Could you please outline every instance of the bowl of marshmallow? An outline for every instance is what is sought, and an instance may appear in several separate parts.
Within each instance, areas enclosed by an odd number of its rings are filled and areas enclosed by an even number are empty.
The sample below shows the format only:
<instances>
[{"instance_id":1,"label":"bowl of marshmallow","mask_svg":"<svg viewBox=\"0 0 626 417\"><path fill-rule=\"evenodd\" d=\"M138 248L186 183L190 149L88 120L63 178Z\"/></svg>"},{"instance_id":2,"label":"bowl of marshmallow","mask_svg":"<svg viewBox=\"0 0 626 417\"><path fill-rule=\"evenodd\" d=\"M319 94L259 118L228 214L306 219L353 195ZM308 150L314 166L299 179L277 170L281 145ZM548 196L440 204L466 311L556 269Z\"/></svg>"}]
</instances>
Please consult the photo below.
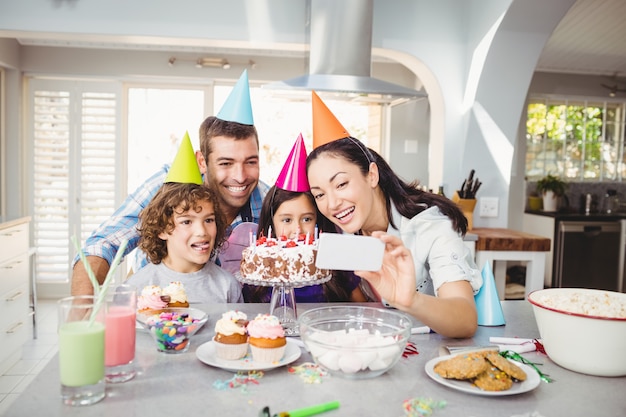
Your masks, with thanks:
<instances>
[{"instance_id":1,"label":"bowl of marshmallow","mask_svg":"<svg viewBox=\"0 0 626 417\"><path fill-rule=\"evenodd\" d=\"M331 374L351 379L362 379L376 377L388 371L398 362L409 340L412 324L411 318L404 314L393 310L361 306L327 306L306 311L298 316L298 320L301 338L316 364Z\"/></svg>"}]
</instances>

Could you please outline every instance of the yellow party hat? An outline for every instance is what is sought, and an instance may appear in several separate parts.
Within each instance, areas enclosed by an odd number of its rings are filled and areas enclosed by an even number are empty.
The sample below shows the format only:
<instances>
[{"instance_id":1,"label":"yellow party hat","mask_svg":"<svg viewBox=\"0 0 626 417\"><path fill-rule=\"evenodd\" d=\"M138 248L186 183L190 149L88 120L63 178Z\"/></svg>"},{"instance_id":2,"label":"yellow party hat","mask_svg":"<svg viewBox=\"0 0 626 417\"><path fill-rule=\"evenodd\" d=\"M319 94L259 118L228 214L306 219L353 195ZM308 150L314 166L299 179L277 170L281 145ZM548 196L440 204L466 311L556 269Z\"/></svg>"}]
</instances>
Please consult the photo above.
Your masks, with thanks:
<instances>
[{"instance_id":1,"label":"yellow party hat","mask_svg":"<svg viewBox=\"0 0 626 417\"><path fill-rule=\"evenodd\" d=\"M164 183L185 183L202 184L203 182L202 177L188 133L186 132L183 138L177 154L170 168Z\"/></svg>"}]
</instances>

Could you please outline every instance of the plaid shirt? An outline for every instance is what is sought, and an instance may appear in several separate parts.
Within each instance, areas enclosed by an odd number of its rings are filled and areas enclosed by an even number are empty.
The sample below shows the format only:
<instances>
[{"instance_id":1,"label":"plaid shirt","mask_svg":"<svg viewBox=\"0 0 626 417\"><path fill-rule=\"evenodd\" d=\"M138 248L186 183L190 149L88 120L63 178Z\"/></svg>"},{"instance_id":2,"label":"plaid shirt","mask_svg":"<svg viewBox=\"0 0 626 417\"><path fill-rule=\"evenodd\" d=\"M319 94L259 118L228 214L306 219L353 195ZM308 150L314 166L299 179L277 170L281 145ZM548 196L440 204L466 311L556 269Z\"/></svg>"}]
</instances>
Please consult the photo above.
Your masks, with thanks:
<instances>
[{"instance_id":1,"label":"plaid shirt","mask_svg":"<svg viewBox=\"0 0 626 417\"><path fill-rule=\"evenodd\" d=\"M118 209L92 232L82 248L86 256L97 256L107 260L110 266L123 239L129 240L123 256L127 255L137 247L140 237L136 227L139 220L139 214L149 203L162 185L171 165L164 165L161 169L129 195ZM249 200L253 221L258 224L263 199L269 188L265 183L259 181ZM148 261L143 251L137 250L133 267L135 271L146 265ZM227 232L242 222L241 214L237 215ZM78 253L74 259L73 265L80 259Z\"/></svg>"}]
</instances>

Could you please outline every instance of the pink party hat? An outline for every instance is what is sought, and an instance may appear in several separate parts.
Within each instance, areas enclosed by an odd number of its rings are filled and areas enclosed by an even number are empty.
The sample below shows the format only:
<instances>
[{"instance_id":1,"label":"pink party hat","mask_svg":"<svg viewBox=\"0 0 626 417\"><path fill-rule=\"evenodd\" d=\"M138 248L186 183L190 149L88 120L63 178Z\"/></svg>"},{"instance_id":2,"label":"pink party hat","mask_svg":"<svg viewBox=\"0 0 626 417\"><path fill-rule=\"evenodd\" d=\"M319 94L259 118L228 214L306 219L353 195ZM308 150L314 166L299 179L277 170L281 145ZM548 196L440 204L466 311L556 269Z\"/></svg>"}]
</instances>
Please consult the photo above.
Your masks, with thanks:
<instances>
[{"instance_id":1,"label":"pink party hat","mask_svg":"<svg viewBox=\"0 0 626 417\"><path fill-rule=\"evenodd\" d=\"M168 172L165 183L185 183L202 184L203 180L188 133L186 132L183 138L177 154Z\"/></svg>"},{"instance_id":2,"label":"pink party hat","mask_svg":"<svg viewBox=\"0 0 626 417\"><path fill-rule=\"evenodd\" d=\"M305 192L310 190L309 184L306 174L306 160L307 154L302 134L299 135L275 183L276 187L284 190L298 192Z\"/></svg>"},{"instance_id":3,"label":"pink party hat","mask_svg":"<svg viewBox=\"0 0 626 417\"><path fill-rule=\"evenodd\" d=\"M501 304L498 295L495 283L495 279L489 262L486 262L482 270L483 285L479 291L475 296L475 302L477 310L478 320L478 325L485 326L498 326L506 324Z\"/></svg>"},{"instance_id":4,"label":"pink party hat","mask_svg":"<svg viewBox=\"0 0 626 417\"><path fill-rule=\"evenodd\" d=\"M221 120L235 122L247 125L254 125L251 103L248 76L247 70L244 70L239 79L224 103L216 117Z\"/></svg>"},{"instance_id":5,"label":"pink party hat","mask_svg":"<svg viewBox=\"0 0 626 417\"><path fill-rule=\"evenodd\" d=\"M348 132L316 93L312 90L312 107L313 129L313 147L314 149L324 144L332 141L351 136Z\"/></svg>"}]
</instances>

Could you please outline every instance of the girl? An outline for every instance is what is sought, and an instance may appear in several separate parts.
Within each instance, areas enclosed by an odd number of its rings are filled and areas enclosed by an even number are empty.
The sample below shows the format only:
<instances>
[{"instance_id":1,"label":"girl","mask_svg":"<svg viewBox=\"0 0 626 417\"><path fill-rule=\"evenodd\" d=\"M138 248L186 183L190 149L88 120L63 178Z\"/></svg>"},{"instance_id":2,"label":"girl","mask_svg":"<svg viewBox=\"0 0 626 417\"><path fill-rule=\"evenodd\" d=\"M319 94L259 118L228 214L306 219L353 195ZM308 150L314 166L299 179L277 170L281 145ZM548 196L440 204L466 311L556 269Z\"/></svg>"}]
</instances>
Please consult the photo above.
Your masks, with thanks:
<instances>
[{"instance_id":1,"label":"girl","mask_svg":"<svg viewBox=\"0 0 626 417\"><path fill-rule=\"evenodd\" d=\"M257 234L259 236L268 236L270 225L274 234L292 239L300 234L314 236L316 223L320 232L336 232L334 225L318 213L313 197L309 192L290 191L279 188L275 185L269 191L263 202ZM332 279L323 284L308 286L295 289L296 302L310 302L367 301L359 288L360 279L353 274L340 271L334 271ZM248 302L269 302L271 297L271 288L258 286L244 286L244 296Z\"/></svg>"},{"instance_id":2,"label":"girl","mask_svg":"<svg viewBox=\"0 0 626 417\"><path fill-rule=\"evenodd\" d=\"M418 190L413 184L407 184L398 177L382 157L353 137L348 136L327 143L313 150L307 159L307 174L311 190L320 213L346 232L379 237L386 245L383 267L377 272L355 271L360 276L366 279L383 299L393 306L412 315L438 333L450 337L471 337L477 329L477 315L473 296L482 286L481 275L462 240L467 228L467 220L454 203L444 197Z\"/></svg>"}]
</instances>

